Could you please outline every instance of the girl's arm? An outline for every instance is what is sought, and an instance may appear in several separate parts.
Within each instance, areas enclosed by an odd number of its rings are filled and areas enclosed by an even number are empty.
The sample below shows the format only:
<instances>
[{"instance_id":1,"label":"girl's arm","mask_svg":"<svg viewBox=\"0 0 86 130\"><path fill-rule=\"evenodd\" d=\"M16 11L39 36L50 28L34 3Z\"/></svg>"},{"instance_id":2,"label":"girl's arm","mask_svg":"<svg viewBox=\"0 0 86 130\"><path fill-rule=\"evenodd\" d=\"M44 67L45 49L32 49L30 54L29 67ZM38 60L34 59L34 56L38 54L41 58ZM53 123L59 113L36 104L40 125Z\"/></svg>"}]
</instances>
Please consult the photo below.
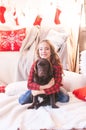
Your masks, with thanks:
<instances>
[{"instance_id":1,"label":"girl's arm","mask_svg":"<svg viewBox=\"0 0 86 130\"><path fill-rule=\"evenodd\" d=\"M45 91L44 90L36 91L38 90L33 90L31 91L33 96L35 96L41 94L45 94Z\"/></svg>"},{"instance_id":2,"label":"girl's arm","mask_svg":"<svg viewBox=\"0 0 86 130\"><path fill-rule=\"evenodd\" d=\"M40 90L40 85L36 83L33 81L34 73L34 68L36 63L37 62L33 63L32 67L31 67L28 79L27 84L28 89L35 90Z\"/></svg>"},{"instance_id":3,"label":"girl's arm","mask_svg":"<svg viewBox=\"0 0 86 130\"><path fill-rule=\"evenodd\" d=\"M44 89L49 88L54 85L55 81L53 77L47 85L40 86L40 90L32 90L32 95L35 96L41 94L45 94L45 93Z\"/></svg>"},{"instance_id":4,"label":"girl's arm","mask_svg":"<svg viewBox=\"0 0 86 130\"><path fill-rule=\"evenodd\" d=\"M34 65L36 64L33 64L30 71L30 75L29 76L27 85L28 89L34 90L38 90L37 92L37 94L39 90L41 92L38 93L44 93L48 94L57 93L55 92L59 91L59 87L61 86L62 76L62 71L60 66L54 66L54 79L52 78L50 82L46 85L41 86L38 84L34 82L33 83L34 69Z\"/></svg>"},{"instance_id":5,"label":"girl's arm","mask_svg":"<svg viewBox=\"0 0 86 130\"><path fill-rule=\"evenodd\" d=\"M43 90L49 88L55 84L55 81L53 77L48 84L44 85L40 85L40 90Z\"/></svg>"},{"instance_id":6,"label":"girl's arm","mask_svg":"<svg viewBox=\"0 0 86 130\"><path fill-rule=\"evenodd\" d=\"M54 78L52 78L50 82L46 85L40 86L40 90L38 91L33 91L33 95L43 94L47 94L47 95L58 92L61 85L62 79L62 71L60 66L54 66Z\"/></svg>"},{"instance_id":7,"label":"girl's arm","mask_svg":"<svg viewBox=\"0 0 86 130\"><path fill-rule=\"evenodd\" d=\"M58 92L60 87L62 84L62 68L59 66L53 66L54 68L53 67L54 71L54 80L55 82L53 86L52 84L52 86L48 88L48 85L46 89L44 89L45 93L49 95L50 94Z\"/></svg>"}]
</instances>

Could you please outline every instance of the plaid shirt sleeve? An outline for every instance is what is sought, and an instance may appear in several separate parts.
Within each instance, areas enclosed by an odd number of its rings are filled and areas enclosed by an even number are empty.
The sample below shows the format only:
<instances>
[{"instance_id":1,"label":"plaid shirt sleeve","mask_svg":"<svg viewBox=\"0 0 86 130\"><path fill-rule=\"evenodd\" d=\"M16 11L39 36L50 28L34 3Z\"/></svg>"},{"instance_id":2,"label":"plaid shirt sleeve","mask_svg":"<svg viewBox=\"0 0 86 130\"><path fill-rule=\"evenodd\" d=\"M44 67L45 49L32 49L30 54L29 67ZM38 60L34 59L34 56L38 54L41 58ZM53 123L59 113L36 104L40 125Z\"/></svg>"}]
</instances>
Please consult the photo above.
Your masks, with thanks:
<instances>
[{"instance_id":1,"label":"plaid shirt sleeve","mask_svg":"<svg viewBox=\"0 0 86 130\"><path fill-rule=\"evenodd\" d=\"M40 85L34 82L33 83L34 71L34 67L36 63L37 62L34 62L31 68L28 79L27 85L28 89L35 90L40 90Z\"/></svg>"},{"instance_id":2,"label":"plaid shirt sleeve","mask_svg":"<svg viewBox=\"0 0 86 130\"><path fill-rule=\"evenodd\" d=\"M53 66L54 72L55 85L54 85L47 89L44 89L44 90L47 95L52 94L58 92L62 82L62 71L60 66L54 66L56 65Z\"/></svg>"}]
</instances>

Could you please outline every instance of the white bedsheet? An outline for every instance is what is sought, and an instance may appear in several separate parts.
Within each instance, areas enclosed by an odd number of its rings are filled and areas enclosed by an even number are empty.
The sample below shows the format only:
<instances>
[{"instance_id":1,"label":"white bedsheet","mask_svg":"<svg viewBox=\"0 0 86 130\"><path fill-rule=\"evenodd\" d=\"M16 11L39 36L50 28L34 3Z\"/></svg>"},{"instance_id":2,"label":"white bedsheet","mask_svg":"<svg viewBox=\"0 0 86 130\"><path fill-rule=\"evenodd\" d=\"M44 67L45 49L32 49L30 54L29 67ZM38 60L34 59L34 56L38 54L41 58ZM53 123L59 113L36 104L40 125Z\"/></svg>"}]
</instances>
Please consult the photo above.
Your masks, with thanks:
<instances>
[{"instance_id":1,"label":"white bedsheet","mask_svg":"<svg viewBox=\"0 0 86 130\"><path fill-rule=\"evenodd\" d=\"M20 95L14 96L8 96L5 94L0 94L0 130L17 130L17 128L20 128L20 130L34 130L47 129L51 130L52 129L61 130L65 129L65 130L73 128L86 128L86 102L80 100L74 97L74 96L70 91L70 101L67 103L62 103L58 102L57 104L58 104L60 108L56 109L53 109L49 106L44 107L40 107L40 108L36 110L34 109L30 109L28 110L27 108L29 104L24 105L20 105L18 102L18 96Z\"/></svg>"}]
</instances>

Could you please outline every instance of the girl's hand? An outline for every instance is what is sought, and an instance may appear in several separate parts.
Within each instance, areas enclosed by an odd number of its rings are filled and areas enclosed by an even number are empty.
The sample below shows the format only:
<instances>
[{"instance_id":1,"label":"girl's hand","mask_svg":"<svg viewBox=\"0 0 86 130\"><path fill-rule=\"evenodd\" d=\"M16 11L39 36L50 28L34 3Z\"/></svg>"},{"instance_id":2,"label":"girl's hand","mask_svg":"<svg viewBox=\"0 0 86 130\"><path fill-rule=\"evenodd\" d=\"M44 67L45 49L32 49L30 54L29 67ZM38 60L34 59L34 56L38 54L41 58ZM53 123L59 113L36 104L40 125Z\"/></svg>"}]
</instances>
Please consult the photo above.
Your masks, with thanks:
<instances>
[{"instance_id":1,"label":"girl's hand","mask_svg":"<svg viewBox=\"0 0 86 130\"><path fill-rule=\"evenodd\" d=\"M49 88L55 84L55 81L53 77L48 84L41 86L40 85L40 90L46 89Z\"/></svg>"},{"instance_id":2,"label":"girl's hand","mask_svg":"<svg viewBox=\"0 0 86 130\"><path fill-rule=\"evenodd\" d=\"M33 96L35 96L41 94L45 94L44 90L39 90L41 91L35 90L33 90L31 91Z\"/></svg>"},{"instance_id":3,"label":"girl's hand","mask_svg":"<svg viewBox=\"0 0 86 130\"><path fill-rule=\"evenodd\" d=\"M51 86L49 88L55 84L55 81L53 77L48 84L48 86Z\"/></svg>"}]
</instances>

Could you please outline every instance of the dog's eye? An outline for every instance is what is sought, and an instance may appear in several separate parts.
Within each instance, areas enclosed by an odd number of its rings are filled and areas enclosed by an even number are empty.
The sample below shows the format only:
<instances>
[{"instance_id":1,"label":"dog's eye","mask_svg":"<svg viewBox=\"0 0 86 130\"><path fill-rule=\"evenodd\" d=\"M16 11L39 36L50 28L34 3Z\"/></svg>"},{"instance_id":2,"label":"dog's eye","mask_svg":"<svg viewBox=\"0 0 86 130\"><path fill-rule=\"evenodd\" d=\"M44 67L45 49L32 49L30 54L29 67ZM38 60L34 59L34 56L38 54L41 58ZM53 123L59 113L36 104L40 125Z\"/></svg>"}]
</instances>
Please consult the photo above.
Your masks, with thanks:
<instances>
[{"instance_id":1,"label":"dog's eye","mask_svg":"<svg viewBox=\"0 0 86 130\"><path fill-rule=\"evenodd\" d=\"M44 63L40 63L37 65L42 66L46 66L46 64Z\"/></svg>"}]
</instances>

